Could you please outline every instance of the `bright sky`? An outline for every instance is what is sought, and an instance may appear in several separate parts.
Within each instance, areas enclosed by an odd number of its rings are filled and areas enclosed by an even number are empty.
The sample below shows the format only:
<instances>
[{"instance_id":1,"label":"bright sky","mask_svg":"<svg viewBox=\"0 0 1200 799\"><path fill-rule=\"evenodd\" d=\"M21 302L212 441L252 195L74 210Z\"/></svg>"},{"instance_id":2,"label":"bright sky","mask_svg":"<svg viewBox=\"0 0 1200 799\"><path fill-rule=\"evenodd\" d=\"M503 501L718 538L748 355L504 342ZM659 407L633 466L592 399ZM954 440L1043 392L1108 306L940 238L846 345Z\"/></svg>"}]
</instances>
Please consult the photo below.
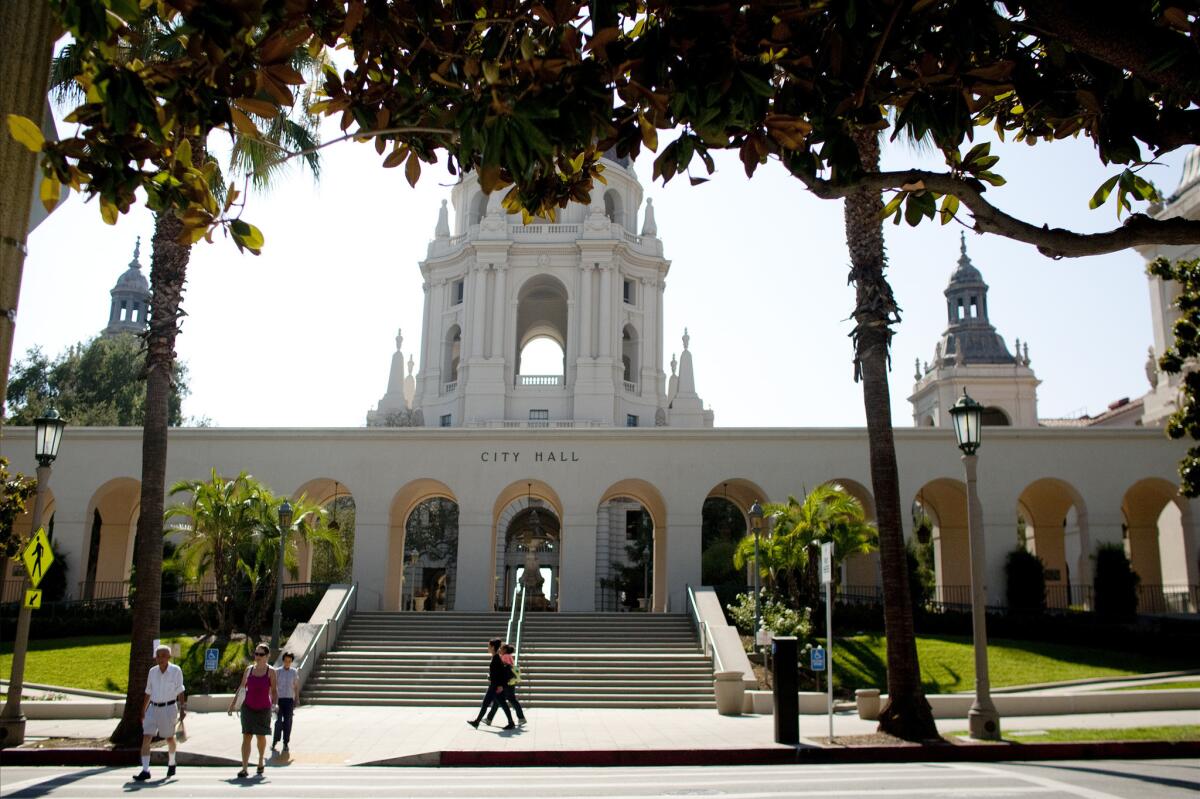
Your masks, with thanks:
<instances>
[{"instance_id":1,"label":"bright sky","mask_svg":"<svg viewBox=\"0 0 1200 799\"><path fill-rule=\"evenodd\" d=\"M267 240L262 256L241 255L228 240L194 247L177 352L188 367L191 392L183 412L223 426L359 426L385 391L396 328L403 328L405 354L418 352L423 299L418 265L433 234L438 208L453 181L442 165L424 171L416 189L409 188L401 170L384 170L371 145L344 143L325 149L322 180L295 171L270 194L253 196L244 218L260 226ZM717 426L863 426L862 388L853 382L848 316L852 308L841 203L817 200L772 162L748 181L736 157L717 157L718 172L709 183L694 187L681 177L665 187L650 182L651 158L643 156L636 169L654 203L660 238L671 264L665 297L666 361L681 348L683 329L689 328L699 394L714 411ZM967 233L968 252L990 286L990 318L1011 349L1014 337L1027 342L1039 386L1039 416L1050 417L1097 413L1118 397L1138 397L1148 389L1143 367L1151 337L1149 299L1142 259L1135 253L1053 262L1028 245ZM13 359L37 345L52 355L99 332L108 321L109 291L129 261L136 236L143 236L143 264L148 276L151 217L142 206L110 228L101 221L96 203L84 204L75 195L31 235L21 294ZM886 226L890 278L903 314L893 345L892 408L896 426L910 426L914 358L929 360L946 322L942 293L958 256L960 226L926 223L917 228ZM1096 186L1117 170L1103 168L1086 140L1045 146L1004 145L995 150L1009 185L988 192L995 202L1026 220L1081 230L1101 230L1117 223L1112 205L1090 212L1086 204ZM1184 151L1143 173L1168 194L1178 185ZM901 143L886 145L884 167L899 168L922 160Z\"/></svg>"}]
</instances>

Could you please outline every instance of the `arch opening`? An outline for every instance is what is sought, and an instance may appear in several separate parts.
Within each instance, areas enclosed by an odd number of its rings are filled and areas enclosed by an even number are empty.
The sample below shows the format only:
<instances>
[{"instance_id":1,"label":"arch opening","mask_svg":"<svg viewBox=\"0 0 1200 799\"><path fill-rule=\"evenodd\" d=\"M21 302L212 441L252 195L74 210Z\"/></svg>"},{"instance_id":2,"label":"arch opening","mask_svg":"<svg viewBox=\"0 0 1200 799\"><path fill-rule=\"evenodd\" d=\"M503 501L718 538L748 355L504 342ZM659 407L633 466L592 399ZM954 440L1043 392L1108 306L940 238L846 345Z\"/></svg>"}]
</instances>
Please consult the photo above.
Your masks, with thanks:
<instances>
[{"instance_id":1,"label":"arch opening","mask_svg":"<svg viewBox=\"0 0 1200 799\"><path fill-rule=\"evenodd\" d=\"M518 296L515 362L516 366L514 375L517 385L544 386L565 386L568 319L568 294L564 285L556 278L543 274L531 278L521 286ZM527 349L529 358L546 372L533 372L525 364ZM530 349L535 343L538 348Z\"/></svg>"}]
</instances>

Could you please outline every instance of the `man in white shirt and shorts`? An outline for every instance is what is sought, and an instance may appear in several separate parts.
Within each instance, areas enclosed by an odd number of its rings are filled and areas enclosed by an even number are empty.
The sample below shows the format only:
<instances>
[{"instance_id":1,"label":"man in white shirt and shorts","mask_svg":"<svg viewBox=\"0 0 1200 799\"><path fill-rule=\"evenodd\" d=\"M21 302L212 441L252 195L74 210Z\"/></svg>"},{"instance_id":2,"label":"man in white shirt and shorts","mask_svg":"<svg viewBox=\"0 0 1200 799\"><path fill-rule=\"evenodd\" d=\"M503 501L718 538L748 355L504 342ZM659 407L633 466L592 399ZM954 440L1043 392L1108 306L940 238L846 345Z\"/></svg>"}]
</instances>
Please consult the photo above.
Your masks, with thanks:
<instances>
[{"instance_id":1,"label":"man in white shirt and shorts","mask_svg":"<svg viewBox=\"0 0 1200 799\"><path fill-rule=\"evenodd\" d=\"M161 644L155 651L155 664L148 673L142 714L143 736L141 751L142 770L133 779L140 782L150 779L149 763L151 742L155 736L166 739L168 746L168 760L167 779L176 774L176 724L186 716L186 701L182 670L171 662L171 648Z\"/></svg>"}]
</instances>

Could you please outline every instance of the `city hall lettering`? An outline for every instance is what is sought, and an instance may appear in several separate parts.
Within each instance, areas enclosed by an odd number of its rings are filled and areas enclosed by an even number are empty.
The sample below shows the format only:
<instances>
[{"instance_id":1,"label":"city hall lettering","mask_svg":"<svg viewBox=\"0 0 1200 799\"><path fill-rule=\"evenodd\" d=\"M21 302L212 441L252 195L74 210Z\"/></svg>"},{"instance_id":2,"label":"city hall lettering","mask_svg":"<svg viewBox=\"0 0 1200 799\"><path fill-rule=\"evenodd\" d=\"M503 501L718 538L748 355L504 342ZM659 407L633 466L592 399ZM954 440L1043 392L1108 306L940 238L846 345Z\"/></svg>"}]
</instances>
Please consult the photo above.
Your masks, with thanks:
<instances>
[{"instance_id":1,"label":"city hall lettering","mask_svg":"<svg viewBox=\"0 0 1200 799\"><path fill-rule=\"evenodd\" d=\"M533 462L538 463L565 462L579 462L580 459L575 451L534 451L533 456ZM509 463L518 464L522 453L518 451L485 451L480 453L480 461L486 463Z\"/></svg>"}]
</instances>

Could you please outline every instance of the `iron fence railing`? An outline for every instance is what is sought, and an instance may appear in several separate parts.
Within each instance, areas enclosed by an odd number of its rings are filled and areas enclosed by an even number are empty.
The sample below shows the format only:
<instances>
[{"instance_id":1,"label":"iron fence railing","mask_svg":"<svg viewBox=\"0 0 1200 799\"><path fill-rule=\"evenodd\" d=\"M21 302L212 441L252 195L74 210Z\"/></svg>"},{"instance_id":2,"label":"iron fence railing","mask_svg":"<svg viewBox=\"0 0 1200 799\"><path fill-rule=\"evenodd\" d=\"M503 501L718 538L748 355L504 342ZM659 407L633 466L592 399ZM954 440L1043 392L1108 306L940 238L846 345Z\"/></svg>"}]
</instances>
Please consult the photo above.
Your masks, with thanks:
<instances>
[{"instance_id":1,"label":"iron fence railing","mask_svg":"<svg viewBox=\"0 0 1200 799\"><path fill-rule=\"evenodd\" d=\"M104 581L93 583L93 593L89 598L84 592L85 583L80 583L80 598L43 603L43 609L66 609L81 607L94 607L130 604L130 583L126 581ZM164 603L193 603L216 602L219 598L217 589L212 586L187 588L163 594L162 599ZM331 584L322 582L297 582L284 584L283 595L285 599L325 590ZM0 605L18 604L22 599L20 589L23 581L5 580L0 587ZM243 592L228 599L235 601L245 597ZM16 585L10 590L9 583Z\"/></svg>"},{"instance_id":2,"label":"iron fence railing","mask_svg":"<svg viewBox=\"0 0 1200 799\"><path fill-rule=\"evenodd\" d=\"M1138 612L1145 614L1166 614L1197 613L1200 609L1200 585L1172 584L1140 584L1138 588Z\"/></svg>"},{"instance_id":3,"label":"iron fence railing","mask_svg":"<svg viewBox=\"0 0 1200 799\"><path fill-rule=\"evenodd\" d=\"M1200 613L1200 585L1174 584L1146 584L1137 586L1138 614L1154 615ZM1045 588L1045 610L1054 613L1090 612L1094 609L1094 589L1091 585L1071 584L1051 584ZM971 587L967 585L939 585L934 588L932 595L924 607L931 612L969 612L971 608ZM835 602L840 605L859 606L883 606L882 587L871 585L844 585L840 586ZM988 610L1001 611L1007 610L1007 603L988 604Z\"/></svg>"}]
</instances>

